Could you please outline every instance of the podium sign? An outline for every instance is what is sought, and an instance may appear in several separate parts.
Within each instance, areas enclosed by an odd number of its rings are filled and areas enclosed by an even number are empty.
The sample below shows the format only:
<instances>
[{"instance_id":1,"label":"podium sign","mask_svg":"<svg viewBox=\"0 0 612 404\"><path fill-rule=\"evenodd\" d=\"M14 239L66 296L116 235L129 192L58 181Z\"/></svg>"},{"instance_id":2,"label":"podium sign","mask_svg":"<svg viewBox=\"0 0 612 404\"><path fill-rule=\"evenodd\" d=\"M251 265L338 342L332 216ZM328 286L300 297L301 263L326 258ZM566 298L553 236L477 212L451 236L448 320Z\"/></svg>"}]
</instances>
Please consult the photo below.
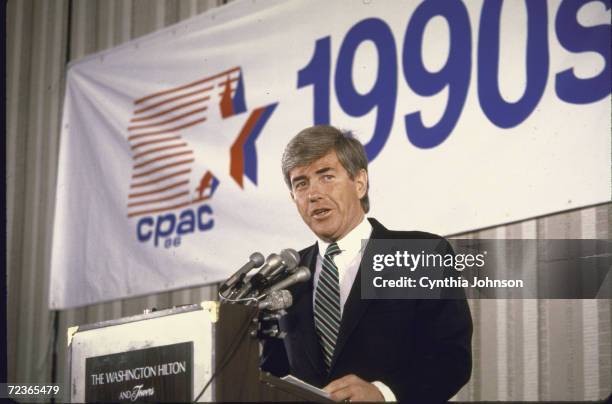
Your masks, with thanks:
<instances>
[{"instance_id":1,"label":"podium sign","mask_svg":"<svg viewBox=\"0 0 612 404\"><path fill-rule=\"evenodd\" d=\"M211 376L214 369L214 348L215 326L218 314L218 306L214 301L197 304L83 326L70 328L68 332L71 396L71 402L115 402L119 401L176 402L189 402L195 399ZM199 401L213 401L214 388L209 388Z\"/></svg>"},{"instance_id":2,"label":"podium sign","mask_svg":"<svg viewBox=\"0 0 612 404\"><path fill-rule=\"evenodd\" d=\"M193 342L180 343L88 358L86 359L85 394L85 402L110 402L118 400L136 401L140 399L157 402L184 402L192 400L191 395L192 390Z\"/></svg>"}]
</instances>

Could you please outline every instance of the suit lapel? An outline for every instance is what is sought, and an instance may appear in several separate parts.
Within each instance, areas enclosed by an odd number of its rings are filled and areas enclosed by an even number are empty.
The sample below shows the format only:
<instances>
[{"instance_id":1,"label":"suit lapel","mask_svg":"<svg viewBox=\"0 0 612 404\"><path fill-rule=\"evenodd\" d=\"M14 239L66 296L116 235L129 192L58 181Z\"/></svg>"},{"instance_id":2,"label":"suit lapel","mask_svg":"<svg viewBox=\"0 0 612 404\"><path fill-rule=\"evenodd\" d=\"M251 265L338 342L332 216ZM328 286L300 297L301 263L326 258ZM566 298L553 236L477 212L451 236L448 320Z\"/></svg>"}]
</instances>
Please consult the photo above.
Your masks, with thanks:
<instances>
[{"instance_id":1,"label":"suit lapel","mask_svg":"<svg viewBox=\"0 0 612 404\"><path fill-rule=\"evenodd\" d=\"M299 321L299 327L300 332L298 334L301 340L308 359L315 372L320 376L321 380L325 380L327 376L324 370L325 366L322 352L317 334L315 328L313 308L313 295L314 273L316 266L316 262L318 251L318 245L315 243L303 257L300 264L307 266L311 269L311 276L309 282L299 284L295 291L295 297L299 296L295 309L299 316L303 321Z\"/></svg>"},{"instance_id":2,"label":"suit lapel","mask_svg":"<svg viewBox=\"0 0 612 404\"><path fill-rule=\"evenodd\" d=\"M345 304L339 332L330 369L331 374L337 361L348 339L361 319L370 303L370 300L361 299L361 284L362 262L360 266L348 297ZM372 233L370 238L374 239L379 238L384 238L384 234L387 230L379 222L374 219L368 219L373 227ZM372 245L369 242L365 247L363 256L367 256L366 250Z\"/></svg>"},{"instance_id":3,"label":"suit lapel","mask_svg":"<svg viewBox=\"0 0 612 404\"><path fill-rule=\"evenodd\" d=\"M344 309L339 332L335 347L330 369L330 374L333 369L341 353L343 348L354 329L356 327L368 306L371 301L361 299L361 268L360 266L346 303Z\"/></svg>"}]
</instances>

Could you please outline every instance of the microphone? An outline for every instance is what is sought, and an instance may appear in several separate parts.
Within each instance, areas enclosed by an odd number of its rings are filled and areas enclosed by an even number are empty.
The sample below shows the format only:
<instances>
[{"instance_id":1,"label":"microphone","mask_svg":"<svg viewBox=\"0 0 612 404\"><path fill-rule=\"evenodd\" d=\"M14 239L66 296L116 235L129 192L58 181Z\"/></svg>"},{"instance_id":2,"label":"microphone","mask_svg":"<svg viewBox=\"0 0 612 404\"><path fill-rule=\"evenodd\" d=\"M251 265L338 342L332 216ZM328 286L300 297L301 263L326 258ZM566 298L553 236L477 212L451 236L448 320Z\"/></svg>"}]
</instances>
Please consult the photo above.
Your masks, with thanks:
<instances>
[{"instance_id":1,"label":"microphone","mask_svg":"<svg viewBox=\"0 0 612 404\"><path fill-rule=\"evenodd\" d=\"M220 288L220 293L225 292L228 288L232 287L235 283L242 279L248 272L254 268L259 267L264 263L264 259L263 255L259 252L255 252L249 256L249 261L245 264L235 273L228 279L226 280Z\"/></svg>"},{"instance_id":2,"label":"microphone","mask_svg":"<svg viewBox=\"0 0 612 404\"><path fill-rule=\"evenodd\" d=\"M273 271L283 264L282 257L277 254L272 253L267 258L265 263L254 277L258 275L262 276L266 276Z\"/></svg>"},{"instance_id":3,"label":"microphone","mask_svg":"<svg viewBox=\"0 0 612 404\"><path fill-rule=\"evenodd\" d=\"M274 253L269 255L265 263L256 274L252 276L248 282L243 286L235 297L237 299L243 298L245 296L249 293L254 290L262 289L266 286L267 282L267 275L279 267L283 265L282 258L277 254Z\"/></svg>"},{"instance_id":4,"label":"microphone","mask_svg":"<svg viewBox=\"0 0 612 404\"><path fill-rule=\"evenodd\" d=\"M308 267L301 266L292 274L280 281L276 283L266 290L263 292L267 294L280 290L285 289L294 284L308 281L312 275Z\"/></svg>"},{"instance_id":5,"label":"microphone","mask_svg":"<svg viewBox=\"0 0 612 404\"><path fill-rule=\"evenodd\" d=\"M294 249L285 249L280 252L280 256L282 260L282 265L277 268L270 273L269 279L273 279L278 276L284 271L291 271L299 265L300 258L299 254Z\"/></svg>"},{"instance_id":6,"label":"microphone","mask_svg":"<svg viewBox=\"0 0 612 404\"><path fill-rule=\"evenodd\" d=\"M271 311L275 311L285 309L289 307L293 304L292 294L287 290L282 290L277 290L272 292L264 299L258 304L259 309L263 309Z\"/></svg>"}]
</instances>

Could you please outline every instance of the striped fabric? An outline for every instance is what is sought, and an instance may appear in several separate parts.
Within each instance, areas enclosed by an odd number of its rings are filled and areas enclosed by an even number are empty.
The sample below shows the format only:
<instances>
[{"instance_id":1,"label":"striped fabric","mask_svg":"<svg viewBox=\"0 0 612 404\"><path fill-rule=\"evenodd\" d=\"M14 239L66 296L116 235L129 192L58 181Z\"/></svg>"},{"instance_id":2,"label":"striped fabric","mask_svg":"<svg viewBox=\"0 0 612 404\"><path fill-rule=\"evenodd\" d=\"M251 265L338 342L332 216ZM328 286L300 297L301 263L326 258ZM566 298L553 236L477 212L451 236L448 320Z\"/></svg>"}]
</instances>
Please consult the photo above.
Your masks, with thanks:
<instances>
[{"instance_id":1,"label":"striped fabric","mask_svg":"<svg viewBox=\"0 0 612 404\"><path fill-rule=\"evenodd\" d=\"M328 247L325 253L321 272L319 276L315 294L314 315L316 328L320 341L327 369L329 370L331 363L337 338L339 332L341 316L340 303L340 293L338 269L333 260L334 256L338 255L341 251L336 243L332 243Z\"/></svg>"},{"instance_id":2,"label":"striped fabric","mask_svg":"<svg viewBox=\"0 0 612 404\"><path fill-rule=\"evenodd\" d=\"M215 112L209 109L209 105L216 106L220 101L223 114L224 99L231 99L236 92L241 73L240 66L234 68L176 87L147 95L134 101L134 110L127 128L127 138L132 155L133 162L130 187L128 195L127 214L129 218L184 208L190 205L199 203L208 198L205 191L214 185L213 175L203 172L201 178L197 173L195 178L196 184L190 183L195 157L193 148L183 137L184 132L189 128L205 122L210 114ZM226 115L232 112L225 111Z\"/></svg>"}]
</instances>

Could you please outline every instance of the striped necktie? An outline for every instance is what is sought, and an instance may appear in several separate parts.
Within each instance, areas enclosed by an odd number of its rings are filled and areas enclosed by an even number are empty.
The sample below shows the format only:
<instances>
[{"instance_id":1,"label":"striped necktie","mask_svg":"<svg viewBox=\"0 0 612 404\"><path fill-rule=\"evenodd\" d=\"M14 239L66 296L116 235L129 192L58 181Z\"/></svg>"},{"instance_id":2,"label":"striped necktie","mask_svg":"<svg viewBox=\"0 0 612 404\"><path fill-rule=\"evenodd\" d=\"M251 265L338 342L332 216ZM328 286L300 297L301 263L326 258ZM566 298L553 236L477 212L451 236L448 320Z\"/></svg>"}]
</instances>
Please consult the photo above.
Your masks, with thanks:
<instances>
[{"instance_id":1,"label":"striped necktie","mask_svg":"<svg viewBox=\"0 0 612 404\"><path fill-rule=\"evenodd\" d=\"M341 315L340 306L340 293L338 269L332 258L341 252L337 243L332 243L328 247L325 253L321 271L318 280L315 294L314 315L316 329L319 336L325 362L329 371L340 326Z\"/></svg>"}]
</instances>

